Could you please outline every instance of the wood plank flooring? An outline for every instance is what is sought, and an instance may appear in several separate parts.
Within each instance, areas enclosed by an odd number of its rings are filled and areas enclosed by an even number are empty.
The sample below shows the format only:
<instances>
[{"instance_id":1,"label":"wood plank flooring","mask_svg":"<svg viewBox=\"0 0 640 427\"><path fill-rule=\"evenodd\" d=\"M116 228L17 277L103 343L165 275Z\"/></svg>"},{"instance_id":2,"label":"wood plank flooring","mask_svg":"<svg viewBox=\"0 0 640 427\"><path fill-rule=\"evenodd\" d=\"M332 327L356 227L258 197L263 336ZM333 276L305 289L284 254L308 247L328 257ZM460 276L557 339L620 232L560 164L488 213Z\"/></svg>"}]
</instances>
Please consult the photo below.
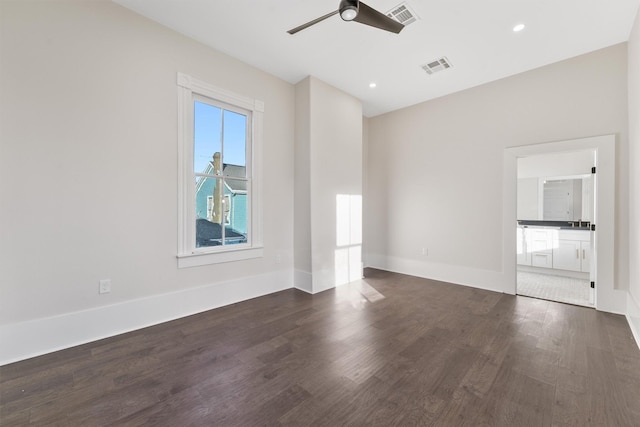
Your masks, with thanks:
<instances>
[{"instance_id":1,"label":"wood plank flooring","mask_svg":"<svg viewBox=\"0 0 640 427\"><path fill-rule=\"evenodd\" d=\"M624 317L591 309L523 297L512 296L376 270L367 270L367 279L313 296L292 289L55 353L0 367L0 426L44 425L78 426L494 426L640 426L640 354Z\"/></svg>"}]
</instances>

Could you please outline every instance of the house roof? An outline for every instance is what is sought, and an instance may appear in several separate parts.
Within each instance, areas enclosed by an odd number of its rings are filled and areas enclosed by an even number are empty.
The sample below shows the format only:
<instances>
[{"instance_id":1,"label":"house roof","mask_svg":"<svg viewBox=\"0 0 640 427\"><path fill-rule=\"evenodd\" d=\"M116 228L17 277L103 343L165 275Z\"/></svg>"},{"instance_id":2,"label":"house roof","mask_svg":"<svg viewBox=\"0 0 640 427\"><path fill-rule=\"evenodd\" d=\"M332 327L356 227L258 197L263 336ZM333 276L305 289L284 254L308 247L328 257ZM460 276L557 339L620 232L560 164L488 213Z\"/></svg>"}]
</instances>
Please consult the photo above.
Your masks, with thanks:
<instances>
[{"instance_id":1,"label":"house roof","mask_svg":"<svg viewBox=\"0 0 640 427\"><path fill-rule=\"evenodd\" d=\"M246 167L230 164L223 164L223 174L228 177L234 178L246 178ZM246 193L247 189L247 180L239 180L231 179L229 180L225 180L225 183L230 190L235 193Z\"/></svg>"},{"instance_id":2,"label":"house roof","mask_svg":"<svg viewBox=\"0 0 640 427\"><path fill-rule=\"evenodd\" d=\"M219 243L222 239L222 228L220 224L211 222L202 218L198 218L196 221L196 238L198 246L211 246L211 243ZM225 227L225 240L241 240L246 238L246 236L236 231L229 227Z\"/></svg>"}]
</instances>

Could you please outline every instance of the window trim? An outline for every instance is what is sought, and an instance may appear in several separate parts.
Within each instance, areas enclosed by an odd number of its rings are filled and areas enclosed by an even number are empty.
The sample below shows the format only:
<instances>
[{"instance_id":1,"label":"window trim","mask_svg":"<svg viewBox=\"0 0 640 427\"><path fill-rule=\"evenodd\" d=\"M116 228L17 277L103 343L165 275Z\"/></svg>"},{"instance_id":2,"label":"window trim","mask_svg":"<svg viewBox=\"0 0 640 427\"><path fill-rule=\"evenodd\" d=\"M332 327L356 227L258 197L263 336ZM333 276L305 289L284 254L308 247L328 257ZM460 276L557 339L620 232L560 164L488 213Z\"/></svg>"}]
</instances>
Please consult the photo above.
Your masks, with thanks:
<instances>
[{"instance_id":1,"label":"window trim","mask_svg":"<svg viewBox=\"0 0 640 427\"><path fill-rule=\"evenodd\" d=\"M261 165L262 136L264 105L262 101L233 93L182 73L177 73L178 99L178 268L181 268L262 257ZM193 101L199 96L209 98L217 102L228 104L232 107L239 107L251 112L251 140L248 144L247 175L251 183L250 197L247 203L251 220L248 226L248 240L247 244L196 248L195 243L195 206L191 206L195 199L193 186L195 175L193 171L193 132L194 114Z\"/></svg>"}]
</instances>

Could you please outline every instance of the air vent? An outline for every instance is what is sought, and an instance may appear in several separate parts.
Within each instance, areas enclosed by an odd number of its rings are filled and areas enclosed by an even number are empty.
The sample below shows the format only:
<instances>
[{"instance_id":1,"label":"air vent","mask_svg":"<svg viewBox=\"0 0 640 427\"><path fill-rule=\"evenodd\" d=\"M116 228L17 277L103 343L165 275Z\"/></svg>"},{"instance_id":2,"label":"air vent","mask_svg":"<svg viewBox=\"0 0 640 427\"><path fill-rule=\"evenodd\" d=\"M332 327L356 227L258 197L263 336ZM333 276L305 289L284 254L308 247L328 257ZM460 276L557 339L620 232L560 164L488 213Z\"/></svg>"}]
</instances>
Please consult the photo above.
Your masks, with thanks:
<instances>
[{"instance_id":1,"label":"air vent","mask_svg":"<svg viewBox=\"0 0 640 427\"><path fill-rule=\"evenodd\" d=\"M426 64L422 65L421 67L426 73L430 75L447 69L452 67L451 63L450 63L446 57L441 57L441 58L431 61Z\"/></svg>"},{"instance_id":2,"label":"air vent","mask_svg":"<svg viewBox=\"0 0 640 427\"><path fill-rule=\"evenodd\" d=\"M396 20L406 26L414 22L418 19L417 15L412 11L406 3L401 3L386 13L387 16L391 18Z\"/></svg>"}]
</instances>

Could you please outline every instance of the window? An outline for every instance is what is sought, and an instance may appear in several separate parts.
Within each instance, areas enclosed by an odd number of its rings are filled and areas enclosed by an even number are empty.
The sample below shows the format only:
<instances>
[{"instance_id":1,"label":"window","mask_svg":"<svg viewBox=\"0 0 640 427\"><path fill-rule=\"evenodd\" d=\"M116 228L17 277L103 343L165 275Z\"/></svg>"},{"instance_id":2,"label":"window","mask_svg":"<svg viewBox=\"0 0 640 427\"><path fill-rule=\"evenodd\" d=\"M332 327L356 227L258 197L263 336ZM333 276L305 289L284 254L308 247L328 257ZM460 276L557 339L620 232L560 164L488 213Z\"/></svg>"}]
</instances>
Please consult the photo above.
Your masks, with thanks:
<instances>
[{"instance_id":1,"label":"window","mask_svg":"<svg viewBox=\"0 0 640 427\"><path fill-rule=\"evenodd\" d=\"M179 232L178 267L186 267L251 258L262 256L259 193L259 160L263 107L262 102L231 93L185 75L178 73L179 109Z\"/></svg>"}]
</instances>

